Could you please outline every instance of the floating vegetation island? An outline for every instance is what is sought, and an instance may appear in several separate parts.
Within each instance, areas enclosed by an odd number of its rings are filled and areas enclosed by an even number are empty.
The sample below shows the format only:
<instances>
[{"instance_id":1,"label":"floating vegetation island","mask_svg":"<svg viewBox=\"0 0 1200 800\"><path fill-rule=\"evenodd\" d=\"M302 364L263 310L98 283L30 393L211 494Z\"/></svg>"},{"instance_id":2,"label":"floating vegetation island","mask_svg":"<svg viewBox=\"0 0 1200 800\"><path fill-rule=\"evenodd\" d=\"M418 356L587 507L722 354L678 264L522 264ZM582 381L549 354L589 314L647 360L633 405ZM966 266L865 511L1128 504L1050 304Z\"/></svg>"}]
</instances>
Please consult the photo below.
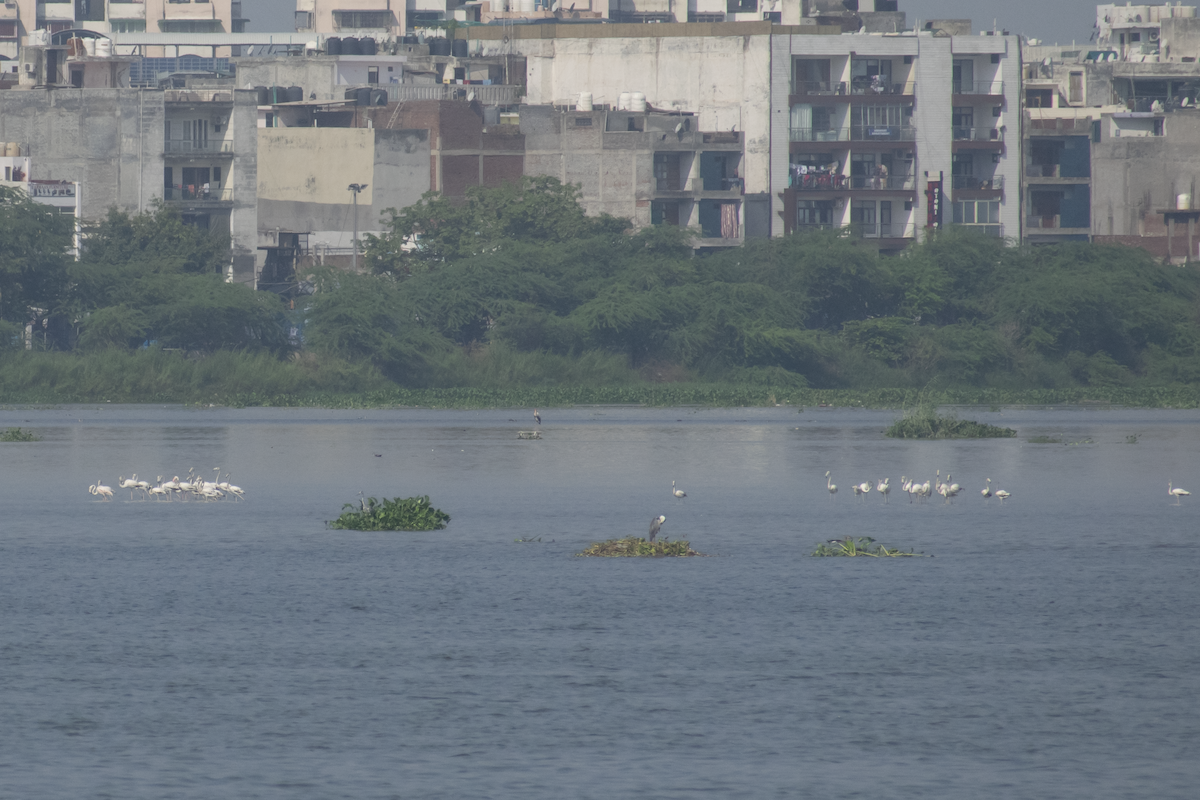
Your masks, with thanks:
<instances>
[{"instance_id":1,"label":"floating vegetation island","mask_svg":"<svg viewBox=\"0 0 1200 800\"><path fill-rule=\"evenodd\" d=\"M820 544L811 555L815 557L856 557L860 556L875 557L925 557L925 554L918 554L911 551L905 552L898 549L890 549L881 544L877 544L872 537L847 537L843 539L838 539Z\"/></svg>"},{"instance_id":2,"label":"floating vegetation island","mask_svg":"<svg viewBox=\"0 0 1200 800\"><path fill-rule=\"evenodd\" d=\"M1015 430L969 420L963 420L951 415L938 414L931 404L923 403L916 408L906 412L903 417L897 420L885 431L885 435L892 438L915 439L1011 438L1018 434Z\"/></svg>"},{"instance_id":3,"label":"floating vegetation island","mask_svg":"<svg viewBox=\"0 0 1200 800\"><path fill-rule=\"evenodd\" d=\"M19 428L9 428L0 432L0 442L27 442L40 441L40 437L29 431L25 431Z\"/></svg>"},{"instance_id":4,"label":"floating vegetation island","mask_svg":"<svg viewBox=\"0 0 1200 800\"><path fill-rule=\"evenodd\" d=\"M373 497L361 499L358 505L345 504L341 515L336 520L327 522L328 528L340 530L379 531L429 531L444 529L451 516L440 510L432 507L428 495L418 497L386 499L380 501Z\"/></svg>"},{"instance_id":5,"label":"floating vegetation island","mask_svg":"<svg viewBox=\"0 0 1200 800\"><path fill-rule=\"evenodd\" d=\"M577 555L597 557L688 557L705 555L690 548L690 544L687 540L650 542L642 538L630 537L626 538L594 543Z\"/></svg>"}]
</instances>

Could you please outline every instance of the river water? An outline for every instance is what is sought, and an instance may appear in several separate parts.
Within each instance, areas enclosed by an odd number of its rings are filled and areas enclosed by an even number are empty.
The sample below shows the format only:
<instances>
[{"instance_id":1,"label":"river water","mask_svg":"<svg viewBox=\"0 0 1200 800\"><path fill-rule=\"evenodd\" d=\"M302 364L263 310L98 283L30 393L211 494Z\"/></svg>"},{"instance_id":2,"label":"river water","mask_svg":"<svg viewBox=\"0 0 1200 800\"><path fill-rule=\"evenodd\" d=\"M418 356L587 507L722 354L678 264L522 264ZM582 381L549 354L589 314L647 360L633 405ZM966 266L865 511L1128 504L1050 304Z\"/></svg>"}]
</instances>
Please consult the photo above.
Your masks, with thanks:
<instances>
[{"instance_id":1,"label":"river water","mask_svg":"<svg viewBox=\"0 0 1200 800\"><path fill-rule=\"evenodd\" d=\"M543 408L542 440L517 440L517 430L535 428L529 408L475 412L224 409L108 405L0 410L0 427L34 429L43 442L0 445L0 796L19 798L770 798L1194 798L1200 785L1200 412L1105 409L974 409L962 415L1018 429L1016 440L899 442L881 436L893 413L845 409ZM339 533L324 526L361 492L378 497L426 495L453 520L436 533ZM118 476L214 475L217 466L246 491L244 502L145 502L115 488ZM686 559L575 559L590 541L645 533L652 516L663 513L663 534L715 557ZM935 558L811 559L820 541L861 534ZM965 488L953 502L910 503L897 487L902 474L932 480L939 469ZM856 498L849 485L887 476L893 491ZM979 496L987 478L1013 495L1004 503ZM1177 506L1167 495L1167 481L1198 491ZM102 503L86 491L99 477L117 497ZM826 469L841 491L826 492Z\"/></svg>"}]
</instances>

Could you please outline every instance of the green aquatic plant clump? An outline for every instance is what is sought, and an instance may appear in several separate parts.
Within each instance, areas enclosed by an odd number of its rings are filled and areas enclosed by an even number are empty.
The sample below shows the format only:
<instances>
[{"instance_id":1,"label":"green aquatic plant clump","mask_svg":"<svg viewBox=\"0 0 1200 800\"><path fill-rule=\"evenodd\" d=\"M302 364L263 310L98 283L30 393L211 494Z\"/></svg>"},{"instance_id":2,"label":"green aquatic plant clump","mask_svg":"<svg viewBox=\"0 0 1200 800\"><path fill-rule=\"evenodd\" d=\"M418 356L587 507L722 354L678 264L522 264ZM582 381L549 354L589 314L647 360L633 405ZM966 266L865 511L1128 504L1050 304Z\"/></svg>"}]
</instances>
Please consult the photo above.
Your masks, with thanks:
<instances>
[{"instance_id":1,"label":"green aquatic plant clump","mask_svg":"<svg viewBox=\"0 0 1200 800\"><path fill-rule=\"evenodd\" d=\"M28 442L39 441L40 437L31 432L25 431L19 428L8 428L0 433L0 442Z\"/></svg>"},{"instance_id":2,"label":"green aquatic plant clump","mask_svg":"<svg viewBox=\"0 0 1200 800\"><path fill-rule=\"evenodd\" d=\"M906 552L898 549L889 549L884 545L875 543L874 539L870 537L847 537L843 539L836 539L820 544L811 555L815 557L911 557L922 556L926 554L918 554L911 551Z\"/></svg>"},{"instance_id":3,"label":"green aquatic plant clump","mask_svg":"<svg viewBox=\"0 0 1200 800\"><path fill-rule=\"evenodd\" d=\"M418 497L386 499L380 501L373 497L363 498L357 507L353 504L345 504L341 515L335 520L327 523L329 528L340 530L385 531L429 531L444 529L451 516L432 506L427 495Z\"/></svg>"},{"instance_id":4,"label":"green aquatic plant clump","mask_svg":"<svg viewBox=\"0 0 1200 800\"><path fill-rule=\"evenodd\" d=\"M630 537L622 539L609 540L592 544L577 556L605 557L687 557L704 555L691 549L688 540L650 542L642 538Z\"/></svg>"},{"instance_id":5,"label":"green aquatic plant clump","mask_svg":"<svg viewBox=\"0 0 1200 800\"><path fill-rule=\"evenodd\" d=\"M885 435L892 438L915 439L1011 438L1018 434L1015 430L970 420L963 420L951 415L939 414L932 402L926 401L907 411L885 431Z\"/></svg>"}]
</instances>

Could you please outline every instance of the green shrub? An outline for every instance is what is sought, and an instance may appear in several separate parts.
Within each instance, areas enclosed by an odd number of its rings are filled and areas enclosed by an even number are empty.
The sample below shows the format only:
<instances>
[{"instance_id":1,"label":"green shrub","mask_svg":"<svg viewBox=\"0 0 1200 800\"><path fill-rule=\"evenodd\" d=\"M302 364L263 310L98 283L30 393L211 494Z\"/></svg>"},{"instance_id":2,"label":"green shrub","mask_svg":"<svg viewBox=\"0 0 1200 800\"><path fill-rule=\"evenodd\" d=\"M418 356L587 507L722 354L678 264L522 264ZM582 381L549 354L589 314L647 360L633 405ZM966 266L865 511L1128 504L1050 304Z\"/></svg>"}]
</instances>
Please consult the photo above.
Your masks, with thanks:
<instances>
[{"instance_id":1,"label":"green shrub","mask_svg":"<svg viewBox=\"0 0 1200 800\"><path fill-rule=\"evenodd\" d=\"M427 531L443 529L451 517L442 511L432 507L428 495L402 499L398 497L391 500L385 498L382 502L373 497L361 499L359 509L352 504L345 504L338 519L327 523L330 528L341 530L388 531L400 530L411 531Z\"/></svg>"}]
</instances>

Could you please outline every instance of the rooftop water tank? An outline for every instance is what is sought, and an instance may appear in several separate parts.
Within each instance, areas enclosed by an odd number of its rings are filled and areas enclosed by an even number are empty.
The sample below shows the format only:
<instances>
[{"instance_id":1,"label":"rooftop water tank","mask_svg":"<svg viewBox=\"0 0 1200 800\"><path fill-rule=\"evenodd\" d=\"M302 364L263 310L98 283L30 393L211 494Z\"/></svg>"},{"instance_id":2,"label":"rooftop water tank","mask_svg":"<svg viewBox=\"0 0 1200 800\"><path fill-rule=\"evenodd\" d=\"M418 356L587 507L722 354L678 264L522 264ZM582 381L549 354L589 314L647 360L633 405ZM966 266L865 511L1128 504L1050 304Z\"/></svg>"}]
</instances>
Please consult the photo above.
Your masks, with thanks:
<instances>
[{"instance_id":1,"label":"rooftop water tank","mask_svg":"<svg viewBox=\"0 0 1200 800\"><path fill-rule=\"evenodd\" d=\"M463 39L454 39L451 43L451 54L457 58L467 58L469 55L469 46L467 40Z\"/></svg>"},{"instance_id":2,"label":"rooftop water tank","mask_svg":"<svg viewBox=\"0 0 1200 800\"><path fill-rule=\"evenodd\" d=\"M589 112L593 110L593 92L581 92L576 106L576 110L582 112Z\"/></svg>"},{"instance_id":3,"label":"rooftop water tank","mask_svg":"<svg viewBox=\"0 0 1200 800\"><path fill-rule=\"evenodd\" d=\"M631 99L631 94L628 92L621 92L618 97L617 110L628 110Z\"/></svg>"},{"instance_id":4,"label":"rooftop water tank","mask_svg":"<svg viewBox=\"0 0 1200 800\"><path fill-rule=\"evenodd\" d=\"M1190 210L1192 198L1190 193L1183 193L1176 196L1176 210Z\"/></svg>"},{"instance_id":5,"label":"rooftop water tank","mask_svg":"<svg viewBox=\"0 0 1200 800\"><path fill-rule=\"evenodd\" d=\"M386 90L382 89L372 89L370 92L370 104L373 106L386 106L388 103L388 94Z\"/></svg>"},{"instance_id":6,"label":"rooftop water tank","mask_svg":"<svg viewBox=\"0 0 1200 800\"><path fill-rule=\"evenodd\" d=\"M342 41L342 55L360 55L361 51L358 38L353 37L345 37Z\"/></svg>"},{"instance_id":7,"label":"rooftop water tank","mask_svg":"<svg viewBox=\"0 0 1200 800\"><path fill-rule=\"evenodd\" d=\"M269 105L269 94L267 86L255 86L254 89L257 94L257 104L260 105Z\"/></svg>"},{"instance_id":8,"label":"rooftop water tank","mask_svg":"<svg viewBox=\"0 0 1200 800\"><path fill-rule=\"evenodd\" d=\"M376 55L377 51L377 41L373 38L365 37L359 39L359 46L360 50L363 55Z\"/></svg>"},{"instance_id":9,"label":"rooftop water tank","mask_svg":"<svg viewBox=\"0 0 1200 800\"><path fill-rule=\"evenodd\" d=\"M630 96L628 110L636 112L645 112L647 109L647 103L645 94L641 92L633 92Z\"/></svg>"},{"instance_id":10,"label":"rooftop water tank","mask_svg":"<svg viewBox=\"0 0 1200 800\"><path fill-rule=\"evenodd\" d=\"M325 41L325 51L327 55L341 55L341 37L328 37Z\"/></svg>"},{"instance_id":11,"label":"rooftop water tank","mask_svg":"<svg viewBox=\"0 0 1200 800\"><path fill-rule=\"evenodd\" d=\"M101 39L95 40L95 54L99 57L103 57L107 58L112 56L112 43L110 39Z\"/></svg>"},{"instance_id":12,"label":"rooftop water tank","mask_svg":"<svg viewBox=\"0 0 1200 800\"><path fill-rule=\"evenodd\" d=\"M451 45L450 40L443 37L433 38L428 40L429 50L431 56L447 56L451 55Z\"/></svg>"},{"instance_id":13,"label":"rooftop water tank","mask_svg":"<svg viewBox=\"0 0 1200 800\"><path fill-rule=\"evenodd\" d=\"M287 88L286 92L287 102L300 102L304 100L304 93L302 87L293 86Z\"/></svg>"}]
</instances>

